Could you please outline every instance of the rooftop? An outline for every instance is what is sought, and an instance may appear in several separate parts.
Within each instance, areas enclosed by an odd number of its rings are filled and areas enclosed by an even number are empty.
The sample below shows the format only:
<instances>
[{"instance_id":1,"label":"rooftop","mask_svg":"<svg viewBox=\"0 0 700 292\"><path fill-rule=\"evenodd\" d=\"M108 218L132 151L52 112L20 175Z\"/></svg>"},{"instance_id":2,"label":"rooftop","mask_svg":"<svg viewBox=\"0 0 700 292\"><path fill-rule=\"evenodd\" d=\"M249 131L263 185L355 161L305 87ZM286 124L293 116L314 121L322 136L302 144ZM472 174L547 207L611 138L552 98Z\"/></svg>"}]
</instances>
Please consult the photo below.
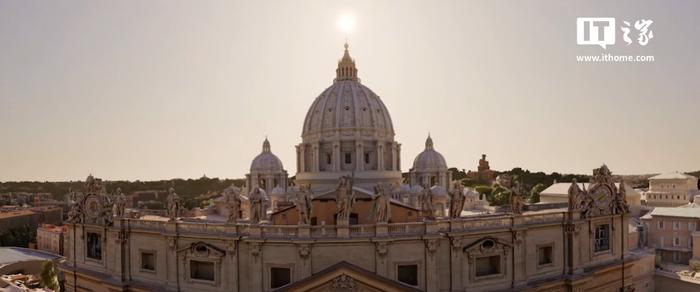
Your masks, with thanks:
<instances>
[{"instance_id":1,"label":"rooftop","mask_svg":"<svg viewBox=\"0 0 700 292\"><path fill-rule=\"evenodd\" d=\"M696 207L657 207L649 213L640 218L645 219L650 219L654 216L681 217L690 218L695 218L700 219L700 208Z\"/></svg>"},{"instance_id":2,"label":"rooftop","mask_svg":"<svg viewBox=\"0 0 700 292\"><path fill-rule=\"evenodd\" d=\"M13 263L34 260L51 260L59 258L60 256L43 251L24 248L18 247L0 247L0 267L2 267Z\"/></svg>"},{"instance_id":3,"label":"rooftop","mask_svg":"<svg viewBox=\"0 0 700 292\"><path fill-rule=\"evenodd\" d=\"M675 172L677 173L669 173L661 174L654 176L650 177L649 180L666 179L698 179L698 178L694 176Z\"/></svg>"}]
</instances>

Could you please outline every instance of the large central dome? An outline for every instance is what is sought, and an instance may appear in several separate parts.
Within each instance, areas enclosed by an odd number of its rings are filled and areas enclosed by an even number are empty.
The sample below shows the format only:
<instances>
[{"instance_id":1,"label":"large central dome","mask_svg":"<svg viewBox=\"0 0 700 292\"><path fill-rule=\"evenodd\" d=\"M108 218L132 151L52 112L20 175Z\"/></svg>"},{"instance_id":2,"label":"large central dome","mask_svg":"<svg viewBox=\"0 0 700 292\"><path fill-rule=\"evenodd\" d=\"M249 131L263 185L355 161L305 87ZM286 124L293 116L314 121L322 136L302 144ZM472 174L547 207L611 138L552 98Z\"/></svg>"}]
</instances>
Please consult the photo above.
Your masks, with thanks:
<instances>
[{"instance_id":1,"label":"large central dome","mask_svg":"<svg viewBox=\"0 0 700 292\"><path fill-rule=\"evenodd\" d=\"M346 43L343 57L339 60L333 84L322 92L313 102L307 113L302 130L302 143L297 146L297 184L310 184L314 190L332 189L336 185L339 177L345 175L355 175L357 186L370 189L378 183L393 183L397 184L401 182L400 162L400 145L394 141L394 130L389 112L377 94L360 83L354 61L350 56Z\"/></svg>"},{"instance_id":2,"label":"large central dome","mask_svg":"<svg viewBox=\"0 0 700 292\"><path fill-rule=\"evenodd\" d=\"M346 43L344 57L338 62L337 76L333 84L321 93L315 100L308 111L303 125L302 136L304 140L320 136L332 136L339 132L343 135L353 135L357 134L364 136L393 137L394 133L392 122L388 111L379 97L367 87L361 84L358 78L354 60L349 56L348 47Z\"/></svg>"}]
</instances>

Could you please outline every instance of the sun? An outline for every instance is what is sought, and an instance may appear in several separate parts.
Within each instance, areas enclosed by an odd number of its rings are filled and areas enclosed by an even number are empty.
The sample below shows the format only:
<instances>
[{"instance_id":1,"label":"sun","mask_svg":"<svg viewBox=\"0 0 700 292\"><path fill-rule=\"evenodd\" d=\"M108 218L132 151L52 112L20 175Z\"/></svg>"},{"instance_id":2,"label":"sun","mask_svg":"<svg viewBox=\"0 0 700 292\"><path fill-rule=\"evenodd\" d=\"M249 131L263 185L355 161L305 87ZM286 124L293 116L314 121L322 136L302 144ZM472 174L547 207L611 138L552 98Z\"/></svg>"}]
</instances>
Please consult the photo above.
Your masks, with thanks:
<instances>
[{"instance_id":1,"label":"sun","mask_svg":"<svg viewBox=\"0 0 700 292\"><path fill-rule=\"evenodd\" d=\"M341 15L338 20L338 27L340 31L346 34L348 34L354 29L355 25L355 19L352 15L346 14L345 15Z\"/></svg>"}]
</instances>

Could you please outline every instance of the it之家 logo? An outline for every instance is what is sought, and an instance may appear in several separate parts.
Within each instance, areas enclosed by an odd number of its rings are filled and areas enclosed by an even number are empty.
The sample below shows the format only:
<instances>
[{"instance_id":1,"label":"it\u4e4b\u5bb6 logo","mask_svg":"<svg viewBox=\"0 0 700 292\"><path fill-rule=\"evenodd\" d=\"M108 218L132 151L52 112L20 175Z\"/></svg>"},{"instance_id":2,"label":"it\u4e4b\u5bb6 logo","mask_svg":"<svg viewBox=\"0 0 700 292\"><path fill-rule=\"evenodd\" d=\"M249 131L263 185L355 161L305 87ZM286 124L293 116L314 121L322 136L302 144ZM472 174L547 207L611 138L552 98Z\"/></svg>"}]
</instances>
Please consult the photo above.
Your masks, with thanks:
<instances>
[{"instance_id":1,"label":"it\u4e4b\u5bb6 logo","mask_svg":"<svg viewBox=\"0 0 700 292\"><path fill-rule=\"evenodd\" d=\"M609 45L615 45L616 41L616 19L611 17L579 17L577 20L577 45L596 45L601 46L604 50ZM619 30L623 33L623 39L629 46L633 42L630 36L633 28L637 32L636 40L639 45L646 46L654 36L653 31L649 28L653 24L653 20L641 19L633 23L623 20Z\"/></svg>"}]
</instances>

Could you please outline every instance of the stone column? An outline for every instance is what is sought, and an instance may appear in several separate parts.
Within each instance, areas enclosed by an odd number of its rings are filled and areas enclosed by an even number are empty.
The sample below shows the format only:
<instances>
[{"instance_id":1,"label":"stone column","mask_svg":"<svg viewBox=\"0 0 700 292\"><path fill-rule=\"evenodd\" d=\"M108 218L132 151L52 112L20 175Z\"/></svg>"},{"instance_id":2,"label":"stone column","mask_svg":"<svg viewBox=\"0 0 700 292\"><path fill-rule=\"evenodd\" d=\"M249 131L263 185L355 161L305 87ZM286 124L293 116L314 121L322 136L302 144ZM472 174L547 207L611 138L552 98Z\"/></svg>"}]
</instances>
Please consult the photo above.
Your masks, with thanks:
<instances>
[{"instance_id":1,"label":"stone column","mask_svg":"<svg viewBox=\"0 0 700 292\"><path fill-rule=\"evenodd\" d=\"M332 163L333 171L337 171L336 172L341 170L341 166L342 160L341 161L340 143L338 142L333 142L332 149Z\"/></svg>"},{"instance_id":2,"label":"stone column","mask_svg":"<svg viewBox=\"0 0 700 292\"><path fill-rule=\"evenodd\" d=\"M380 242L375 242L376 252L375 256L376 260L376 274L389 279L393 278L389 275L388 262L387 255L389 242L385 241L378 241Z\"/></svg>"},{"instance_id":3,"label":"stone column","mask_svg":"<svg viewBox=\"0 0 700 292\"><path fill-rule=\"evenodd\" d=\"M360 171L364 170L364 158L363 145L361 141L356 141L356 162L355 169L356 171Z\"/></svg>"},{"instance_id":4,"label":"stone column","mask_svg":"<svg viewBox=\"0 0 700 292\"><path fill-rule=\"evenodd\" d=\"M378 143L377 141L377 170L381 171L385 170L384 167L384 147L383 142L379 141Z\"/></svg>"},{"instance_id":5,"label":"stone column","mask_svg":"<svg viewBox=\"0 0 700 292\"><path fill-rule=\"evenodd\" d=\"M397 145L399 145L395 142L393 142L392 145L392 161L391 170L393 171L397 170L397 161L398 163L397 156Z\"/></svg>"},{"instance_id":6,"label":"stone column","mask_svg":"<svg viewBox=\"0 0 700 292\"><path fill-rule=\"evenodd\" d=\"M248 258L249 260L249 264L247 268L249 269L248 287L247 291L264 291L264 285L262 276L264 272L262 262L262 242L254 241L248 241L248 247L250 255Z\"/></svg>"},{"instance_id":7,"label":"stone column","mask_svg":"<svg viewBox=\"0 0 700 292\"><path fill-rule=\"evenodd\" d=\"M460 238L451 238L451 257L450 261L451 267L450 271L452 274L451 280L451 284L452 290L461 290L463 276L453 276L456 275L468 275L467 273L462 271L462 261L463 255L462 246L462 242Z\"/></svg>"},{"instance_id":8,"label":"stone column","mask_svg":"<svg viewBox=\"0 0 700 292\"><path fill-rule=\"evenodd\" d=\"M434 292L438 291L439 287L439 278L437 266L437 257L436 253L439 246L440 240L439 238L430 238L425 241L426 246L425 250L426 254L426 269L425 267L426 277L425 290L429 292Z\"/></svg>"},{"instance_id":9,"label":"stone column","mask_svg":"<svg viewBox=\"0 0 700 292\"><path fill-rule=\"evenodd\" d=\"M298 273L299 279L303 279L312 275L311 262L311 244L306 242L302 243L298 243L297 247L299 258L300 268L300 272Z\"/></svg>"},{"instance_id":10,"label":"stone column","mask_svg":"<svg viewBox=\"0 0 700 292\"><path fill-rule=\"evenodd\" d=\"M305 159L305 146L304 144L300 144L299 146L300 154L299 164L300 164L298 172L306 172Z\"/></svg>"},{"instance_id":11,"label":"stone column","mask_svg":"<svg viewBox=\"0 0 700 292\"><path fill-rule=\"evenodd\" d=\"M514 281L513 286L517 288L520 287L520 288L524 287L527 283L526 265L527 253L527 247L525 239L526 234L524 230L514 230L513 233L514 251L512 255L514 261L514 265L512 273L514 273Z\"/></svg>"},{"instance_id":12,"label":"stone column","mask_svg":"<svg viewBox=\"0 0 700 292\"><path fill-rule=\"evenodd\" d=\"M314 172L318 172L319 170L320 162L319 143L315 143L313 146L313 154L312 163L313 161L312 170Z\"/></svg>"}]
</instances>

